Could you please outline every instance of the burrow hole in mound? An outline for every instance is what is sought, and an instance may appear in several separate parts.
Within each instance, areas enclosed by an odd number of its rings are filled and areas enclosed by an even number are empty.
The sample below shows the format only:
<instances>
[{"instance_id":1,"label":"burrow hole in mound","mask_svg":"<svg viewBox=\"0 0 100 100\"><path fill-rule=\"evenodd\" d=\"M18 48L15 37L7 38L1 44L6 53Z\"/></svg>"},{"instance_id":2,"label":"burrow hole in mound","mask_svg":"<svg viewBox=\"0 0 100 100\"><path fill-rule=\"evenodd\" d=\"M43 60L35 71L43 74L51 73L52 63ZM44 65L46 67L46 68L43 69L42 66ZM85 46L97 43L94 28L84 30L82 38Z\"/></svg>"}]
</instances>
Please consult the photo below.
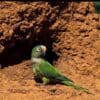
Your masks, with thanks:
<instances>
[{"instance_id":1,"label":"burrow hole in mound","mask_svg":"<svg viewBox=\"0 0 100 100\"><path fill-rule=\"evenodd\" d=\"M33 42L28 40L29 41L25 41L22 43L20 42L17 44L12 48L8 49L6 53L1 57L0 61L1 67L2 65L1 69L2 68L12 65L18 64L25 60L30 60L31 58L31 51L34 46L39 45L45 45L47 47L47 51L45 57L45 59L49 61L51 63L53 63L53 61L58 59L58 57L55 52L51 51L53 50L52 46L54 41L54 38L50 38L53 37L50 35L52 35L50 32L48 33L49 35L44 34L47 36L40 36L39 35L38 40L34 41ZM52 33L54 34L53 31Z\"/></svg>"},{"instance_id":2,"label":"burrow hole in mound","mask_svg":"<svg viewBox=\"0 0 100 100\"><path fill-rule=\"evenodd\" d=\"M47 29L48 25L47 25L48 23L49 22L45 23L47 26L43 25L45 26L43 27L47 27L42 29L44 30L39 34L43 34L42 35L35 37L38 38L36 41L34 37L32 40L29 40L22 42L19 41L19 43L15 43L17 44L12 48L8 49L6 53L5 52L3 56L1 56L0 61L1 66L2 64L2 68L6 67L7 66L17 64L23 61L31 58L31 51L33 47L37 45L41 45L41 44L46 46L47 48L47 50L45 58L46 59L51 63L53 63L54 60L55 62L58 58L58 57L54 51L53 53L53 49L52 46L55 40L55 38L57 35L58 31L56 29L54 30L48 30L48 27ZM65 7L64 5L68 6L69 3L68 2L64 2L67 0L63 0L58 2L54 1L56 2L52 2L50 1L52 0L48 1L52 6L59 5L59 10L63 10ZM50 26L52 24L51 22ZM31 3L30 1L29 3ZM47 34L44 34L45 33Z\"/></svg>"}]
</instances>

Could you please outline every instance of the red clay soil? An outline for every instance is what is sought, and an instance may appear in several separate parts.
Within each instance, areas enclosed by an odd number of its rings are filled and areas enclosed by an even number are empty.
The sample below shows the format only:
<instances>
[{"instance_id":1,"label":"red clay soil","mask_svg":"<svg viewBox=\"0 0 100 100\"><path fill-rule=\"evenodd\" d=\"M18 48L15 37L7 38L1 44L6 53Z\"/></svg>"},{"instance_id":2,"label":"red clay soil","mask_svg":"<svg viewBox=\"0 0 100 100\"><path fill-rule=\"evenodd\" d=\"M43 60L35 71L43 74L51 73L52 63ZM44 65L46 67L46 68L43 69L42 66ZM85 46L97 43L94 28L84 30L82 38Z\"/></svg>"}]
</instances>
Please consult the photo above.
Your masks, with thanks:
<instances>
[{"instance_id":1,"label":"red clay soil","mask_svg":"<svg viewBox=\"0 0 100 100\"><path fill-rule=\"evenodd\" d=\"M52 3L44 2L34 2L30 3L20 2L1 2L0 5L0 53L8 52L8 49L21 43L28 40L29 44L34 43L35 41L39 41L39 37L41 42L41 43L45 44L49 49L49 41L52 47L52 51L57 55L58 55L58 59L54 60L53 63L65 76L67 76L72 79L75 83L87 88L93 93L93 95L84 93L76 90L70 87L65 86L60 84L51 85L47 85L45 86L41 84L36 83L34 79L33 80L32 66L30 60L31 59L26 60L24 59L17 63L13 64L9 64L5 65L3 69L0 69L0 100L100 100L100 33L100 15L94 13L94 7L92 2L83 2L73 3L73 2L63 7L64 6L59 5L59 3L54 5L50 4ZM49 35L45 34L42 36L47 36L43 38L41 38L42 34L44 32L53 32L53 35L49 34ZM37 35L38 36L32 36L31 32L35 34L36 31ZM9 58L10 60L9 61L14 59L16 58L11 58L9 54L8 60ZM38 13L32 15L30 14L35 12L38 11ZM39 13L39 10L42 10L42 13ZM47 27L43 26L45 22L46 26L47 25ZM33 45L29 45L31 49L31 47ZM23 50L21 51L25 50L25 46ZM36 19L31 19L31 18L35 18ZM60 7L62 8L60 11ZM52 16L48 18L48 16ZM50 23L50 24L46 24L46 23ZM37 42L34 44L36 45ZM48 37L51 36L50 38ZM33 42L31 41L34 40ZM26 48L28 47L27 45Z\"/></svg>"}]
</instances>

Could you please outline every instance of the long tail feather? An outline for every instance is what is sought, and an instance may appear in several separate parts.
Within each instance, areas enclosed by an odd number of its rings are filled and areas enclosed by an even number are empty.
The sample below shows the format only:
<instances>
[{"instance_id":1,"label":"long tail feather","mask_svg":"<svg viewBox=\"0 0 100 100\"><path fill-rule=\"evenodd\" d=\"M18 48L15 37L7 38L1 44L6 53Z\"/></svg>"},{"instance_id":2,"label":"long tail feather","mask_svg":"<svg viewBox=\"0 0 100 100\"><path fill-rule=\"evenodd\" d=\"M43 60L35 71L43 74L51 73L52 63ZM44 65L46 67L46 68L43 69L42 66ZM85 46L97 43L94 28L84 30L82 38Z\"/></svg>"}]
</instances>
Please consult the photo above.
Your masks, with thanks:
<instances>
[{"instance_id":1,"label":"long tail feather","mask_svg":"<svg viewBox=\"0 0 100 100\"><path fill-rule=\"evenodd\" d=\"M77 90L90 94L93 94L91 93L90 93L88 89L82 87L74 84L73 82L67 81L62 81L63 84L69 86L70 86Z\"/></svg>"}]
</instances>

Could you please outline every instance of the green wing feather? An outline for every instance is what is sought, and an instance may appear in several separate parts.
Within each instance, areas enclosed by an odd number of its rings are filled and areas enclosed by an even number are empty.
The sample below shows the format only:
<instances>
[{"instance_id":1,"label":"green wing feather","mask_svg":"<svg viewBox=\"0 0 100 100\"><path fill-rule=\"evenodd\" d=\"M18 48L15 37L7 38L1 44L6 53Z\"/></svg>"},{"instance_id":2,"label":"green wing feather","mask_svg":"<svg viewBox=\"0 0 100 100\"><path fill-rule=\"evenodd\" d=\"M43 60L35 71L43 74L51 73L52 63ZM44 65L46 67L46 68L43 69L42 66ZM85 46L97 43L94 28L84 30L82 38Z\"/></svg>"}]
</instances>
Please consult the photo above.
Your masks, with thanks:
<instances>
[{"instance_id":1,"label":"green wing feather","mask_svg":"<svg viewBox=\"0 0 100 100\"><path fill-rule=\"evenodd\" d=\"M44 76L48 78L53 78L60 81L65 81L63 80L67 81L71 81L71 82L73 81L68 78L62 75L58 70L59 69L57 69L52 65L48 62L44 60L43 60L41 64L40 62L39 69Z\"/></svg>"},{"instance_id":2,"label":"green wing feather","mask_svg":"<svg viewBox=\"0 0 100 100\"><path fill-rule=\"evenodd\" d=\"M70 86L78 90L85 92L89 94L91 94L88 89L82 87L78 85L74 85L73 81L68 78L64 76L53 66L48 62L44 60L43 60L41 64L40 62L39 69L41 71L42 75L43 75L47 78L50 79L54 79L55 81L59 81L59 82L64 84L68 86Z\"/></svg>"}]
</instances>

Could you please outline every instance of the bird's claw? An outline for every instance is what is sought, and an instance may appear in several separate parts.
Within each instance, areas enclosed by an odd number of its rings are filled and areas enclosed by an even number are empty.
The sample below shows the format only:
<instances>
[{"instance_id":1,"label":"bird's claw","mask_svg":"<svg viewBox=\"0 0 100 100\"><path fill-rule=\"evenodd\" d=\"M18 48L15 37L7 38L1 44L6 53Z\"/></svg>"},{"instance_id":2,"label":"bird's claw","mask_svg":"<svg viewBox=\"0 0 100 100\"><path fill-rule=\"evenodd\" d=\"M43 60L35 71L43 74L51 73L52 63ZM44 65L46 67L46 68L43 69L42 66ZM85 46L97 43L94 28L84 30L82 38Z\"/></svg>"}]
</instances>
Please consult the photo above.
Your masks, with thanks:
<instances>
[{"instance_id":1,"label":"bird's claw","mask_svg":"<svg viewBox=\"0 0 100 100\"><path fill-rule=\"evenodd\" d=\"M36 83L35 86L45 86L41 83Z\"/></svg>"}]
</instances>

